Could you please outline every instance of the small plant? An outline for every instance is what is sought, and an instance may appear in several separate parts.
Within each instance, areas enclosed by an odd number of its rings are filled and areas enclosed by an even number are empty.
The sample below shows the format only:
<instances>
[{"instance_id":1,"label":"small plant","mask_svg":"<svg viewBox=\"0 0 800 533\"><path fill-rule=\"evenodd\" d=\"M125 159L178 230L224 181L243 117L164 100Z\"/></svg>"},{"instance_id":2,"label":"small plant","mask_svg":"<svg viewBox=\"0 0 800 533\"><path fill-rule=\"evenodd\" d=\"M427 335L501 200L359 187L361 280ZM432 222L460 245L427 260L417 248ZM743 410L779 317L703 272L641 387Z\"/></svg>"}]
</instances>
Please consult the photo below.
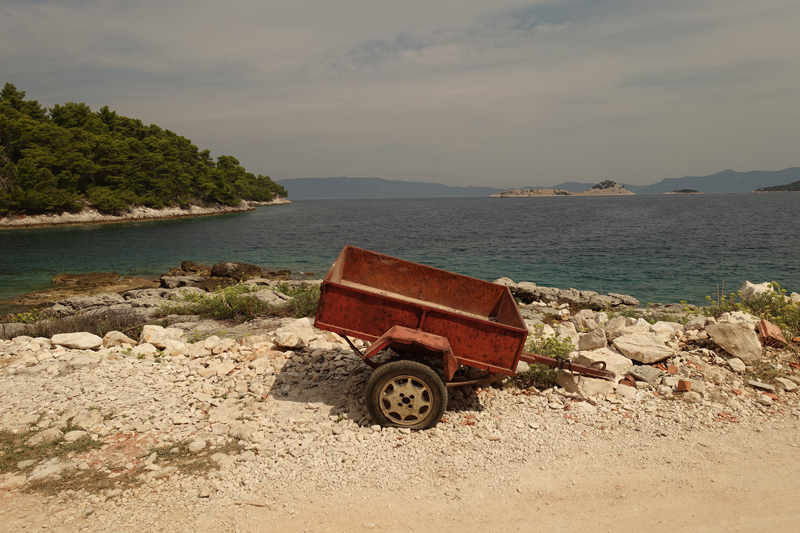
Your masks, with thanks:
<instances>
[{"instance_id":1,"label":"small plant","mask_svg":"<svg viewBox=\"0 0 800 533\"><path fill-rule=\"evenodd\" d=\"M800 335L800 304L786 297L786 290L781 288L775 281L769 284L772 290L758 294L747 300L743 299L740 291L735 293L731 292L727 297L724 293L724 284L722 291L718 291L716 300L706 295L706 299L711 305L704 308L704 313L708 316L718 317L726 312L743 311L762 319L768 320L781 328L787 338L791 338Z\"/></svg>"},{"instance_id":2,"label":"small plant","mask_svg":"<svg viewBox=\"0 0 800 533\"><path fill-rule=\"evenodd\" d=\"M541 355L560 358L567 358L571 352L575 350L574 346L569 339L562 340L552 336L540 337L538 338L529 334L525 347L526 351ZM556 369L541 364L535 363L529 366L529 370L525 373L517 374L512 380L517 387L524 388L534 386L541 389L552 387L555 383L556 375Z\"/></svg>"},{"instance_id":3,"label":"small plant","mask_svg":"<svg viewBox=\"0 0 800 533\"><path fill-rule=\"evenodd\" d=\"M290 317L299 318L315 315L321 290L318 285L302 284L294 288L282 283L277 289L293 299L281 305L271 305L252 297L251 293L259 289L243 284L238 284L217 290L209 295L195 294L184 295L182 301L162 306L157 314L162 317L172 314L196 314L203 318L212 318L218 320L233 320L237 322L245 322L264 316Z\"/></svg>"},{"instance_id":4,"label":"small plant","mask_svg":"<svg viewBox=\"0 0 800 533\"><path fill-rule=\"evenodd\" d=\"M18 313L12 317L12 322L28 324L32 324L40 320L48 318L48 316L43 310L38 308L34 308L27 312Z\"/></svg>"}]
</instances>

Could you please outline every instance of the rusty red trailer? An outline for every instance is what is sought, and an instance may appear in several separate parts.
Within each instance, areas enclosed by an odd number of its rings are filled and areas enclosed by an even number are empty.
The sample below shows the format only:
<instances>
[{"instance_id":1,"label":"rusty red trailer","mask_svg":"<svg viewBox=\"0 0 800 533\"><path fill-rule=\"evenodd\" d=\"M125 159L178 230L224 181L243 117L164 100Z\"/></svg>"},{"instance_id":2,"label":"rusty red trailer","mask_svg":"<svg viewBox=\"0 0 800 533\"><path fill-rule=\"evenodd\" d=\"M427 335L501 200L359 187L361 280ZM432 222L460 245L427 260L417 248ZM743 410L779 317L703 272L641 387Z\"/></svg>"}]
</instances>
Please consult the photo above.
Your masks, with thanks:
<instances>
[{"instance_id":1,"label":"rusty red trailer","mask_svg":"<svg viewBox=\"0 0 800 533\"><path fill-rule=\"evenodd\" d=\"M367 384L367 406L374 420L383 425L423 429L437 424L447 404L446 386L465 385L464 381L452 381L459 367L465 366L513 376L520 360L558 366L570 366L575 370L605 378L614 377L603 369L589 369L551 358L522 352L529 332L508 287L347 245L339 255L323 281L315 326L342 335L365 362L375 369ZM387 347L405 355L400 359L377 366L370 358ZM411 359L409 354L443 360L443 369L439 371L424 363L425 359ZM365 353L357 349L350 336L372 343Z\"/></svg>"}]
</instances>

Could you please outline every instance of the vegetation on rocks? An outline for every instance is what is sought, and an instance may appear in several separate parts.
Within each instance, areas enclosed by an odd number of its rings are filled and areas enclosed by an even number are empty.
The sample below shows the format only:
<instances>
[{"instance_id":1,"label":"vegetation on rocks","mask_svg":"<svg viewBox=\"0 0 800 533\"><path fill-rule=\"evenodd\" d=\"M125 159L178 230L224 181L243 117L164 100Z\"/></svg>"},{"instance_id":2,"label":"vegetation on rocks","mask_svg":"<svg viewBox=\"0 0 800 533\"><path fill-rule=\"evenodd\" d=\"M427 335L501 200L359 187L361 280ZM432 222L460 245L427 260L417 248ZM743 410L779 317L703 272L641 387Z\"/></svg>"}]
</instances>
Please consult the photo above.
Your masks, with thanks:
<instances>
[{"instance_id":1,"label":"vegetation on rocks","mask_svg":"<svg viewBox=\"0 0 800 533\"><path fill-rule=\"evenodd\" d=\"M12 83L6 83L0 94L0 215L18 213L30 214L76 212L88 204L102 212L115 213L134 205L158 208L196 204L238 205L241 200L270 201L275 195L286 196L286 190L268 177L247 172L234 157L223 155L213 160L208 150L199 150L190 140L155 125L144 125L141 120L120 116L106 106L95 112L83 103L68 103L47 109L34 100L25 100L25 91L19 91Z\"/></svg>"},{"instance_id":2,"label":"vegetation on rocks","mask_svg":"<svg viewBox=\"0 0 800 533\"><path fill-rule=\"evenodd\" d=\"M531 334L529 336L525 346L525 351L541 355L560 358L567 358L575 348L569 340L550 336L537 337ZM514 381L517 386L524 388L534 386L540 389L545 389L555 385L556 373L556 369L538 363L530 364L527 372L519 373L514 377Z\"/></svg>"},{"instance_id":3,"label":"vegetation on rocks","mask_svg":"<svg viewBox=\"0 0 800 533\"><path fill-rule=\"evenodd\" d=\"M232 286L221 288L210 294L186 294L181 301L160 307L159 315L163 317L171 314L198 315L202 318L243 322L266 316L302 318L315 315L320 294L319 286L307 284L291 287L286 284L278 285L277 290L292 298L284 304L276 305L261 301L253 297L252 293L257 292L259 288L240 283Z\"/></svg>"},{"instance_id":4,"label":"vegetation on rocks","mask_svg":"<svg viewBox=\"0 0 800 533\"><path fill-rule=\"evenodd\" d=\"M29 331L30 336L37 337L45 337L49 338L56 334L82 332L87 332L101 337L111 331L119 331L131 337L138 338L144 325L148 324L148 319L136 313L125 310L108 310L100 313L84 314L79 314L58 319L49 317L46 310L35 309L26 313L16 315L11 321L32 324L33 329Z\"/></svg>"},{"instance_id":5,"label":"vegetation on rocks","mask_svg":"<svg viewBox=\"0 0 800 533\"><path fill-rule=\"evenodd\" d=\"M782 331L790 337L800 336L800 303L787 297L785 289L781 289L779 284L772 282L771 286L773 290L755 295L748 299L744 299L740 291L728 293L727 297L724 293L724 286L715 299L709 296L705 299L711 304L703 309L707 316L718 317L725 312L738 311L743 311L760 318L767 320L780 327Z\"/></svg>"}]
</instances>

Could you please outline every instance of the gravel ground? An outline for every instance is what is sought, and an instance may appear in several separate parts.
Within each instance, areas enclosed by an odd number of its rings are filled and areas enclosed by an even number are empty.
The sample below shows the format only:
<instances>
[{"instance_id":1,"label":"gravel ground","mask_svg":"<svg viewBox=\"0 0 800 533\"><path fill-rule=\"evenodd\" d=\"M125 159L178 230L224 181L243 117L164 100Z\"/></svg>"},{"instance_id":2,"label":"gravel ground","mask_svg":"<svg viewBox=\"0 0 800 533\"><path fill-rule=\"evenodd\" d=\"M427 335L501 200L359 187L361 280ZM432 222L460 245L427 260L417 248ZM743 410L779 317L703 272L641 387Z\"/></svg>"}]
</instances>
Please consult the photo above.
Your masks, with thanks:
<instances>
[{"instance_id":1,"label":"gravel ground","mask_svg":"<svg viewBox=\"0 0 800 533\"><path fill-rule=\"evenodd\" d=\"M610 395L582 398L558 388L543 391L493 387L452 389L445 417L435 428L422 432L374 426L366 412L362 388L371 371L341 340L300 321L283 320L278 329L236 341L215 337L187 345L182 330L152 330L150 342L119 341L118 345L78 350L27 336L0 343L0 426L11 432L50 431L53 439L90 439L100 444L96 449L14 467L0 477L0 523L5 531L312 531L533 529L538 523L556 531L582 525L590 530L719 531L800 530L793 504L800 408L795 394L779 390L770 401L702 350L674 358L679 367L715 367L704 391L662 396L646 385L632 395ZM74 474L98 473L108 483L99 491L91 484L52 495L25 492L38 480L58 481ZM218 467L200 472L157 452L189 444L190 458L210 460ZM769 495L773 511L765 516L761 500Z\"/></svg>"}]
</instances>

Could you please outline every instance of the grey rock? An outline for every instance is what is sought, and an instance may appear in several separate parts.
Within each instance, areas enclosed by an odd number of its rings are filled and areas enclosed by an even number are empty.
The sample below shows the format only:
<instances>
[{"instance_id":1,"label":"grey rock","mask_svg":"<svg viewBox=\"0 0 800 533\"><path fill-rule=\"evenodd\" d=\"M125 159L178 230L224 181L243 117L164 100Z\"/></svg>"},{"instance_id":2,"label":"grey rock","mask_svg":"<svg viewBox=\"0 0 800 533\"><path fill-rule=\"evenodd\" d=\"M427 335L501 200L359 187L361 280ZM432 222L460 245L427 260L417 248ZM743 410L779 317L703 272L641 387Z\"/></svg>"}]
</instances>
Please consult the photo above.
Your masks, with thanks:
<instances>
[{"instance_id":1,"label":"grey rock","mask_svg":"<svg viewBox=\"0 0 800 533\"><path fill-rule=\"evenodd\" d=\"M608 296L619 300L623 304L621 305L631 306L635 307L639 305L640 301L631 296L615 293L608 293Z\"/></svg>"},{"instance_id":2,"label":"grey rock","mask_svg":"<svg viewBox=\"0 0 800 533\"><path fill-rule=\"evenodd\" d=\"M589 398L595 396L606 396L614 391L614 384L609 381L581 376L576 375L564 370L559 370L556 375L556 383L570 393L577 393L583 398Z\"/></svg>"},{"instance_id":3,"label":"grey rock","mask_svg":"<svg viewBox=\"0 0 800 533\"><path fill-rule=\"evenodd\" d=\"M727 361L728 365L732 371L738 374L744 374L746 371L746 366L744 362L738 358L732 358Z\"/></svg>"},{"instance_id":4,"label":"grey rock","mask_svg":"<svg viewBox=\"0 0 800 533\"><path fill-rule=\"evenodd\" d=\"M651 366L643 365L638 365L629 370L628 374L633 376L636 380L652 384L661 376L661 370L658 369Z\"/></svg>"},{"instance_id":5,"label":"grey rock","mask_svg":"<svg viewBox=\"0 0 800 533\"><path fill-rule=\"evenodd\" d=\"M788 379L782 378L776 378L774 381L779 388L784 390L787 392L793 392L798 389L798 385L792 381Z\"/></svg>"},{"instance_id":6,"label":"grey rock","mask_svg":"<svg viewBox=\"0 0 800 533\"><path fill-rule=\"evenodd\" d=\"M35 446L41 443L55 440L63 436L62 432L58 427L54 427L49 429L44 430L34 435L27 440L26 443L29 446Z\"/></svg>"},{"instance_id":7,"label":"grey rock","mask_svg":"<svg viewBox=\"0 0 800 533\"><path fill-rule=\"evenodd\" d=\"M607 346L607 341L605 332L601 329L595 329L588 333L581 335L579 341L578 345L581 350L591 350L603 348Z\"/></svg>"},{"instance_id":8,"label":"grey rock","mask_svg":"<svg viewBox=\"0 0 800 533\"><path fill-rule=\"evenodd\" d=\"M747 383L750 386L754 388L764 390L773 393L775 392L775 387L771 385L767 384L754 380L748 380Z\"/></svg>"},{"instance_id":9,"label":"grey rock","mask_svg":"<svg viewBox=\"0 0 800 533\"><path fill-rule=\"evenodd\" d=\"M686 403L698 403L702 401L702 397L701 394L695 391L691 391L682 393L682 397Z\"/></svg>"}]
</instances>

